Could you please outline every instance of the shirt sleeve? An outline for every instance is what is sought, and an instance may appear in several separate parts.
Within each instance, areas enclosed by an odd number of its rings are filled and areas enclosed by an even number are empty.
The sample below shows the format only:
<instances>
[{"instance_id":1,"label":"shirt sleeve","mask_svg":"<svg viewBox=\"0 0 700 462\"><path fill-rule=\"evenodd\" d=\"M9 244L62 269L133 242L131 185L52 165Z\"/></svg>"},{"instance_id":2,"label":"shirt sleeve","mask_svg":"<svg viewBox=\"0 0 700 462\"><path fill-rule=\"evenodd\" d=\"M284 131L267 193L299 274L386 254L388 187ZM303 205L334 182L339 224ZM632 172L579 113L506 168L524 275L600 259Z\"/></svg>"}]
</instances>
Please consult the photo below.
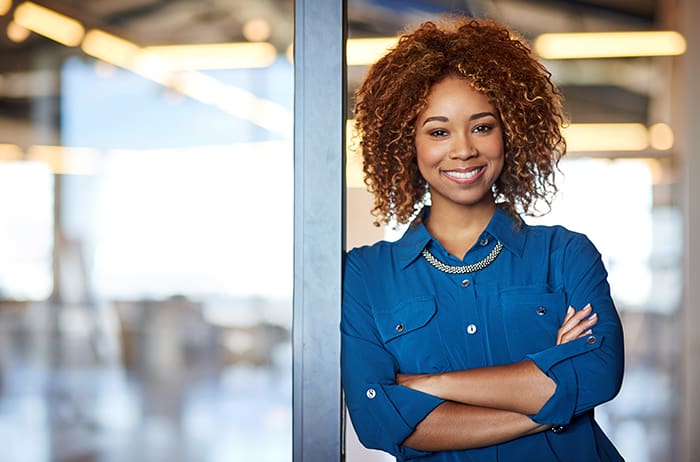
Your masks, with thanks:
<instances>
[{"instance_id":1,"label":"shirt sleeve","mask_svg":"<svg viewBox=\"0 0 700 462\"><path fill-rule=\"evenodd\" d=\"M373 317L362 269L364 264L356 252L352 251L347 256L345 264L341 326L341 375L346 401L351 419L360 440L366 447L385 451L402 460L423 456L430 453L413 450L401 444L430 412L444 401L436 397L396 384L395 377L398 370L398 364L390 352L385 349Z\"/></svg>"},{"instance_id":2,"label":"shirt sleeve","mask_svg":"<svg viewBox=\"0 0 700 462\"><path fill-rule=\"evenodd\" d=\"M590 303L599 319L591 335L526 356L556 383L556 390L554 394L537 414L531 417L535 422L560 425L567 425L572 417L586 412L598 405L610 400L618 393L621 386L624 366L624 351L622 327L618 314L610 294L606 271L599 253L587 237L576 233L574 239L566 246L563 261L564 287L570 305L578 310Z\"/></svg>"}]
</instances>

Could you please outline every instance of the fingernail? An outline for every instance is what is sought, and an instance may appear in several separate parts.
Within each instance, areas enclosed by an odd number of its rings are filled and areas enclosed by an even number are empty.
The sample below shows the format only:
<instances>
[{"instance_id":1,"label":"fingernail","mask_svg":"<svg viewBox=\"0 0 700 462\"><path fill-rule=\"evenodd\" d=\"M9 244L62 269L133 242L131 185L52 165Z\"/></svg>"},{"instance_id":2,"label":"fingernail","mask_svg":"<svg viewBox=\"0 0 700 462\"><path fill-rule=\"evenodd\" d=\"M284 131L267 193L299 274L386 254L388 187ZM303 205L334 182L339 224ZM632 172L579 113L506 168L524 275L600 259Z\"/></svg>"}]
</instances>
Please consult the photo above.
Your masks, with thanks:
<instances>
[{"instance_id":1,"label":"fingernail","mask_svg":"<svg viewBox=\"0 0 700 462\"><path fill-rule=\"evenodd\" d=\"M592 333L592 329L590 329L583 334L585 335L591 335Z\"/></svg>"},{"instance_id":2,"label":"fingernail","mask_svg":"<svg viewBox=\"0 0 700 462\"><path fill-rule=\"evenodd\" d=\"M567 314L571 314L574 310L575 309L571 306L569 306L567 312Z\"/></svg>"},{"instance_id":3,"label":"fingernail","mask_svg":"<svg viewBox=\"0 0 700 462\"><path fill-rule=\"evenodd\" d=\"M589 318L589 320L592 320L597 318L597 313L593 313Z\"/></svg>"},{"instance_id":4,"label":"fingernail","mask_svg":"<svg viewBox=\"0 0 700 462\"><path fill-rule=\"evenodd\" d=\"M592 309L592 306L589 304L587 304L583 309L587 311Z\"/></svg>"}]
</instances>

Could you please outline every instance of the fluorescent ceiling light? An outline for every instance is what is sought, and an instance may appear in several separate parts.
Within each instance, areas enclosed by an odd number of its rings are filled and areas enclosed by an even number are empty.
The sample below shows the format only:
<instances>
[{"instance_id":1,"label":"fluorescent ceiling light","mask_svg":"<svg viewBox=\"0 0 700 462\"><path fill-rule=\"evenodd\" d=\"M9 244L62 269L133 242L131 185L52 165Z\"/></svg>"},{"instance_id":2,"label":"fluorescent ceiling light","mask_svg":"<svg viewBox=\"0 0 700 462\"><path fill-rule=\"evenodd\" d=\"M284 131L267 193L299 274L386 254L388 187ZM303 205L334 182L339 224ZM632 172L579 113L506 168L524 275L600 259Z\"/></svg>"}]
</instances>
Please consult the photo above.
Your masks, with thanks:
<instances>
[{"instance_id":1,"label":"fluorescent ceiling light","mask_svg":"<svg viewBox=\"0 0 700 462\"><path fill-rule=\"evenodd\" d=\"M16 7L14 14L14 21L23 27L69 47L77 46L83 38L84 34L84 28L78 21L57 12L31 2L25 2Z\"/></svg>"},{"instance_id":2,"label":"fluorescent ceiling light","mask_svg":"<svg viewBox=\"0 0 700 462\"><path fill-rule=\"evenodd\" d=\"M591 123L587 124L571 124L562 131L567 143L567 152L601 152L624 151L643 151L649 147L648 129L642 124L638 123Z\"/></svg>"},{"instance_id":3,"label":"fluorescent ceiling light","mask_svg":"<svg viewBox=\"0 0 700 462\"><path fill-rule=\"evenodd\" d=\"M269 22L262 18L255 18L245 22L242 29L243 36L248 40L252 42L261 42L269 39L271 32L271 27Z\"/></svg>"},{"instance_id":4,"label":"fluorescent ceiling light","mask_svg":"<svg viewBox=\"0 0 700 462\"><path fill-rule=\"evenodd\" d=\"M22 149L18 146L13 144L0 144L0 162L9 162L18 161L22 159L23 155Z\"/></svg>"},{"instance_id":5,"label":"fluorescent ceiling light","mask_svg":"<svg viewBox=\"0 0 700 462\"><path fill-rule=\"evenodd\" d=\"M672 148L674 143L674 135L670 126L664 123L657 123L649 127L649 138L651 146L655 149L660 150L668 150Z\"/></svg>"},{"instance_id":6,"label":"fluorescent ceiling light","mask_svg":"<svg viewBox=\"0 0 700 462\"><path fill-rule=\"evenodd\" d=\"M86 148L40 145L35 145L30 147L27 153L27 160L44 163L50 168L53 173L58 174L88 175L96 173L98 169L100 158L99 153L94 149Z\"/></svg>"},{"instance_id":7,"label":"fluorescent ceiling light","mask_svg":"<svg viewBox=\"0 0 700 462\"><path fill-rule=\"evenodd\" d=\"M12 4L12 0L0 0L0 16L7 14L11 8Z\"/></svg>"},{"instance_id":8,"label":"fluorescent ceiling light","mask_svg":"<svg viewBox=\"0 0 700 462\"><path fill-rule=\"evenodd\" d=\"M7 26L6 31L7 37L12 41L16 43L20 43L24 41L28 38L31 33L30 30L20 25L14 21L10 21Z\"/></svg>"},{"instance_id":9,"label":"fluorescent ceiling light","mask_svg":"<svg viewBox=\"0 0 700 462\"><path fill-rule=\"evenodd\" d=\"M610 58L615 57L664 56L679 55L685 53L687 47L685 39L680 33L673 31L638 31L632 32L576 33L549 33L539 35L535 40L533 46L535 52L543 59Z\"/></svg>"},{"instance_id":10,"label":"fluorescent ceiling light","mask_svg":"<svg viewBox=\"0 0 700 462\"><path fill-rule=\"evenodd\" d=\"M100 30L90 30L83 41L82 48L85 53L102 61L127 69L148 79L164 85L168 84L172 78L173 67L167 60L152 53L145 53L142 48L132 42Z\"/></svg>"},{"instance_id":11,"label":"fluorescent ceiling light","mask_svg":"<svg viewBox=\"0 0 700 462\"><path fill-rule=\"evenodd\" d=\"M144 47L143 52L160 56L168 60L176 70L224 69L257 68L267 67L273 63L277 55L277 51L272 44L265 42L244 42L240 43L222 43Z\"/></svg>"},{"instance_id":12,"label":"fluorescent ceiling light","mask_svg":"<svg viewBox=\"0 0 700 462\"><path fill-rule=\"evenodd\" d=\"M82 50L87 54L103 61L129 69L133 64L134 60L141 48L137 45L124 39L100 30L96 29L88 31L81 46Z\"/></svg>"},{"instance_id":13,"label":"fluorescent ceiling light","mask_svg":"<svg viewBox=\"0 0 700 462\"><path fill-rule=\"evenodd\" d=\"M369 38L347 39L346 52L347 65L351 66L360 65L368 65L372 64L387 53L392 47L396 46L398 38L394 37L382 37L378 38Z\"/></svg>"},{"instance_id":14,"label":"fluorescent ceiling light","mask_svg":"<svg viewBox=\"0 0 700 462\"><path fill-rule=\"evenodd\" d=\"M292 137L293 117L290 111L275 102L260 98L247 91L191 71L195 69L214 69L266 67L273 63L277 55L276 49L270 43L232 43L142 48L136 44L122 38L97 29L85 33L83 26L76 20L30 2L24 2L15 9L14 21L21 26L68 46L81 45L83 52L99 60L126 69L162 85L175 89L200 101L217 106L226 112L256 124L276 133Z\"/></svg>"}]
</instances>

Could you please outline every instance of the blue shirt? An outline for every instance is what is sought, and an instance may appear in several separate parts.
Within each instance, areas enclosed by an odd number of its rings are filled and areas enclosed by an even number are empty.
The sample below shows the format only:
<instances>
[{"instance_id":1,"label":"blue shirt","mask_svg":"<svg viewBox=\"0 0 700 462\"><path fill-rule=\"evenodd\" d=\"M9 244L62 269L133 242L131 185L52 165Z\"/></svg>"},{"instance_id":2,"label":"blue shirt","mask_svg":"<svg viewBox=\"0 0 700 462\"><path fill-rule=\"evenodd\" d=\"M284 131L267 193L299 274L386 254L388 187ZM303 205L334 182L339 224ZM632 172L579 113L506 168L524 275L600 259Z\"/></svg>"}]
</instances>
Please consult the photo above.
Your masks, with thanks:
<instances>
[{"instance_id":1,"label":"blue shirt","mask_svg":"<svg viewBox=\"0 0 700 462\"><path fill-rule=\"evenodd\" d=\"M621 461L621 457L594 420L594 407L613 398L619 390L623 373L623 341L621 323L610 294L607 274L598 251L586 236L560 227L519 225L506 213L498 209L480 238L461 260L449 254L429 233L422 223L411 226L400 240L353 249L346 255L341 326L342 342L341 357L342 379L349 413L360 440L366 447L385 450L402 461L420 457L422 461ZM556 391L537 414L529 417L536 422L565 426L562 432L547 431L491 446L463 451L419 452L401 444L443 399L396 384L395 373L434 373L513 363L529 358L556 383ZM589 302L599 319L591 335L557 346L555 337L569 306L582 309ZM442 272L430 265L420 253L426 246L437 259L449 265L463 265L483 260L500 240L504 248L491 264L478 271L462 275Z\"/></svg>"}]
</instances>

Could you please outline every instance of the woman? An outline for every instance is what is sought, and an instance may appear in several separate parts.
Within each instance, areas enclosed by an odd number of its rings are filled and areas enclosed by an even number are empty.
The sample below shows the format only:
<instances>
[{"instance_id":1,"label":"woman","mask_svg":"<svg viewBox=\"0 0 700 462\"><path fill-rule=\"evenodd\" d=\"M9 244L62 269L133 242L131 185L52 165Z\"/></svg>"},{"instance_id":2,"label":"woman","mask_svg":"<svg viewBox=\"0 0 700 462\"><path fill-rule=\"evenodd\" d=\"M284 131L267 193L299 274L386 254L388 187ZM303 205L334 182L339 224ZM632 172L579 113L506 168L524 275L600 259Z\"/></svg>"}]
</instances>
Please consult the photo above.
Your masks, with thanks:
<instances>
[{"instance_id":1,"label":"woman","mask_svg":"<svg viewBox=\"0 0 700 462\"><path fill-rule=\"evenodd\" d=\"M397 46L372 67L358 91L355 111L367 186L375 196L374 214L381 222L411 223L402 239L349 251L345 267L342 324L342 381L351 418L363 445L389 452L400 460L471 461L614 461L623 460L594 420L594 407L613 398L620 389L623 369L623 344L621 324L609 292L606 272L598 252L585 236L559 227L528 226L518 214L535 214L535 205L548 204L555 189L553 174L566 146L559 130L564 122L560 93L550 81L550 76L515 34L496 22L458 17L439 25L429 21L401 38Z\"/></svg>"}]
</instances>

